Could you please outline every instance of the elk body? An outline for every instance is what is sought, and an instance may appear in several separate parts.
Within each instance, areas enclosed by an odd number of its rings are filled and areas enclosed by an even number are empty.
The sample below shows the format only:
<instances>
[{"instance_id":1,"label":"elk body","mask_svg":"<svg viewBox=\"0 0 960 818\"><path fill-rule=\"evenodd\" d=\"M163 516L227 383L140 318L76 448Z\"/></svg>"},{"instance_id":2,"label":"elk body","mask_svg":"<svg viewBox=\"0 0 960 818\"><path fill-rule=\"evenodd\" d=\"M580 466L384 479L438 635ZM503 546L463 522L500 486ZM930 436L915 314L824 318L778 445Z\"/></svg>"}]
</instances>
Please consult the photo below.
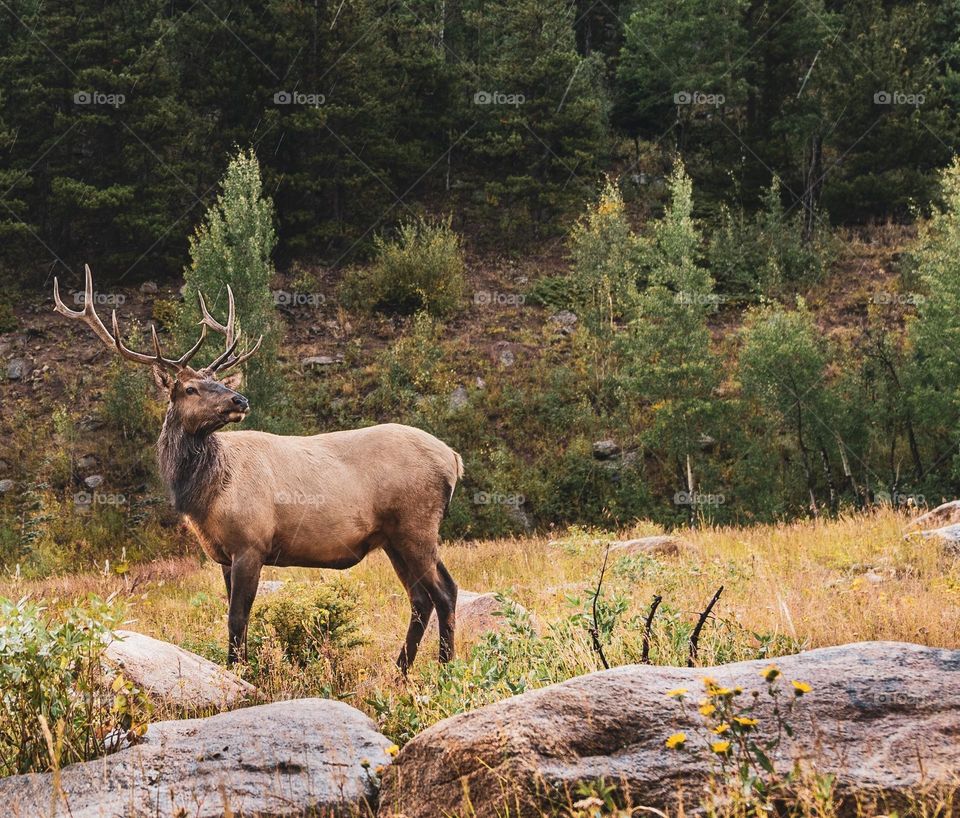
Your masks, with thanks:
<instances>
[{"instance_id":1,"label":"elk body","mask_svg":"<svg viewBox=\"0 0 960 818\"><path fill-rule=\"evenodd\" d=\"M414 659L431 613L436 609L440 634L440 662L453 657L457 586L438 556L439 526L463 468L460 456L440 440L419 429L396 424L307 436L281 436L255 431L218 431L227 424L241 421L249 411L249 401L237 391L237 376L219 377L254 354L261 344L238 356L233 296L228 287L229 316L225 326L213 319L200 295L203 318L200 340L179 359L164 358L153 328L154 355L129 350L122 342L114 311L110 333L94 310L92 275L87 266L84 309L75 312L64 305L54 280L55 310L87 324L105 344L126 359L152 366L158 386L167 394L169 405L157 445L159 468L179 514L198 539L205 553L222 567L228 597L229 663L245 657L247 625L263 565L344 569L354 565L376 548L385 550L410 599L411 620L397 663L404 673ZM225 335L225 351L207 367L194 369L187 365L203 344L208 328Z\"/></svg>"}]
</instances>

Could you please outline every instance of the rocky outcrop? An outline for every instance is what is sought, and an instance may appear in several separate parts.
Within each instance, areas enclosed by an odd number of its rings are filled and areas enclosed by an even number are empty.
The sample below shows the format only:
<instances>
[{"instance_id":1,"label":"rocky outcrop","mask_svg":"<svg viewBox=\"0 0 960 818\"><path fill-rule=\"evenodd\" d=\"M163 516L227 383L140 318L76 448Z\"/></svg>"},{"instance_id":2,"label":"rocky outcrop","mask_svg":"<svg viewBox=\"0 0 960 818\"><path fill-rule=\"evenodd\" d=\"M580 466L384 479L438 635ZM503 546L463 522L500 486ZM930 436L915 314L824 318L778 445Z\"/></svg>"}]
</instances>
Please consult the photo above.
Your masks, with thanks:
<instances>
[{"instance_id":1,"label":"rocky outcrop","mask_svg":"<svg viewBox=\"0 0 960 818\"><path fill-rule=\"evenodd\" d=\"M415 818L466 812L478 817L540 815L539 807L575 802L577 784L603 778L619 787L632 804L676 814L679 796L690 810L697 806L713 765L709 751L667 750L664 740L679 730L690 736L691 747L699 746L708 727L694 705L683 710L666 692L687 687L695 703L701 696L706 675L726 687L743 686L745 697L766 685L760 674L768 662L752 661L705 669L629 666L583 676L448 719L418 735L405 747L385 776L379 816ZM852 794L869 801L893 801L931 786L952 782L960 766L960 652L900 643L875 642L820 649L775 660L783 675L786 696L792 695L790 680L808 681L814 688L799 701L791 717L795 737L786 739L771 761L783 772L796 760L836 777L846 815L853 812ZM768 695L758 697L756 733L766 738L775 727Z\"/></svg>"},{"instance_id":2,"label":"rocky outcrop","mask_svg":"<svg viewBox=\"0 0 960 818\"><path fill-rule=\"evenodd\" d=\"M0 795L5 815L20 818L54 815L50 806L56 800L56 815L77 818L150 818L245 816L357 815L375 806L377 768L390 764L389 741L377 732L370 718L342 702L319 699L303 699L254 707L200 719L161 722L151 725L141 743L104 758L68 766L60 772L59 795L54 799L54 778L52 773L23 775L0 779Z\"/></svg>"},{"instance_id":3,"label":"rocky outcrop","mask_svg":"<svg viewBox=\"0 0 960 818\"><path fill-rule=\"evenodd\" d=\"M104 652L108 664L122 671L124 675L155 698L163 700L189 710L220 710L229 709L251 698L256 691L254 687L226 669L198 655L172 644L136 632L118 630Z\"/></svg>"}]
</instances>

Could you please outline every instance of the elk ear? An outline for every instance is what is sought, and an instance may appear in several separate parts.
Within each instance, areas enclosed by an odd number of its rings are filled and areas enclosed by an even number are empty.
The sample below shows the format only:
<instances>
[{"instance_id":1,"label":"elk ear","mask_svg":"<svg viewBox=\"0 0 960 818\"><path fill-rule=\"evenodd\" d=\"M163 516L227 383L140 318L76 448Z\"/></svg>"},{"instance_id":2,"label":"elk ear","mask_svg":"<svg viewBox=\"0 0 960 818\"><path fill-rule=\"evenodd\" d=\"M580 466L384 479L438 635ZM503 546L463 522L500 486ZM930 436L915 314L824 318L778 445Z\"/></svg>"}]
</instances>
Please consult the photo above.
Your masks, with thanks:
<instances>
[{"instance_id":1,"label":"elk ear","mask_svg":"<svg viewBox=\"0 0 960 818\"><path fill-rule=\"evenodd\" d=\"M237 371L227 376L220 381L221 384L234 391L239 391L243 388L244 380L242 371Z\"/></svg>"},{"instance_id":2,"label":"elk ear","mask_svg":"<svg viewBox=\"0 0 960 818\"><path fill-rule=\"evenodd\" d=\"M168 372L155 364L152 368L154 379L157 386L167 397L171 394L175 384L175 378Z\"/></svg>"}]
</instances>

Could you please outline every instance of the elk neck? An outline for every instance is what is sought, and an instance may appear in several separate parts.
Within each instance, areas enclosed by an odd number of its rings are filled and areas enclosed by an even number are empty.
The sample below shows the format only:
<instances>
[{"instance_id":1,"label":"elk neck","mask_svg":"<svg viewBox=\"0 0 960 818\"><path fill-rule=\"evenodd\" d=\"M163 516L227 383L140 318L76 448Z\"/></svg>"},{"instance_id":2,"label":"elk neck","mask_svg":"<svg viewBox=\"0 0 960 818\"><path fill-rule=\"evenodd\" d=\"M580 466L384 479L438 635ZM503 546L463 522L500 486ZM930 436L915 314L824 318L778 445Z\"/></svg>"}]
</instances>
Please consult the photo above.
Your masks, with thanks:
<instances>
[{"instance_id":1,"label":"elk neck","mask_svg":"<svg viewBox=\"0 0 960 818\"><path fill-rule=\"evenodd\" d=\"M221 445L216 434L207 433L191 434L185 431L172 405L168 410L157 444L158 462L161 475L172 495L176 512L190 517L198 523L204 520L212 502L225 486L229 478Z\"/></svg>"}]
</instances>

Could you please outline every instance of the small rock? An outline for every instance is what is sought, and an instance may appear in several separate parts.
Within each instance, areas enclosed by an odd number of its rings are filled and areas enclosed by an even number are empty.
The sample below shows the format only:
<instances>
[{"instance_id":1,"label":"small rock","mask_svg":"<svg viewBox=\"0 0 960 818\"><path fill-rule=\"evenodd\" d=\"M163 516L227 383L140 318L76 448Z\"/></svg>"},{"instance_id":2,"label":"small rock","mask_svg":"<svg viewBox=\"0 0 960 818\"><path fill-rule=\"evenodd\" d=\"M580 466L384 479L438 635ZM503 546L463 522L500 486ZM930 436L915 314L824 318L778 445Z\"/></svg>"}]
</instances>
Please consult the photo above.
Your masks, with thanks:
<instances>
[{"instance_id":1,"label":"small rock","mask_svg":"<svg viewBox=\"0 0 960 818\"><path fill-rule=\"evenodd\" d=\"M550 316L549 320L558 325L558 331L564 334L569 334L573 332L578 321L577 315L569 310L562 310Z\"/></svg>"},{"instance_id":2,"label":"small rock","mask_svg":"<svg viewBox=\"0 0 960 818\"><path fill-rule=\"evenodd\" d=\"M871 584L880 584L886 581L884 577L874 572L869 572L862 575L864 580Z\"/></svg>"},{"instance_id":3,"label":"small rock","mask_svg":"<svg viewBox=\"0 0 960 818\"><path fill-rule=\"evenodd\" d=\"M96 467L98 461L95 455L91 453L82 456L78 459L76 464L78 469L85 471Z\"/></svg>"},{"instance_id":4,"label":"small rock","mask_svg":"<svg viewBox=\"0 0 960 818\"><path fill-rule=\"evenodd\" d=\"M343 361L343 356L339 355L335 357L326 355L318 355L316 356L310 356L301 360L301 366L305 367L322 366L326 366L336 364Z\"/></svg>"},{"instance_id":5,"label":"small rock","mask_svg":"<svg viewBox=\"0 0 960 818\"><path fill-rule=\"evenodd\" d=\"M931 530L921 531L921 535L925 538L936 538L944 542L950 551L960 551L960 523Z\"/></svg>"},{"instance_id":6,"label":"small rock","mask_svg":"<svg viewBox=\"0 0 960 818\"><path fill-rule=\"evenodd\" d=\"M280 580L264 580L259 583L258 590L258 596L269 595L279 592L283 587L286 581Z\"/></svg>"},{"instance_id":7,"label":"small rock","mask_svg":"<svg viewBox=\"0 0 960 818\"><path fill-rule=\"evenodd\" d=\"M7 493L13 490L15 484L13 480L9 479L0 480L0 493Z\"/></svg>"},{"instance_id":8,"label":"small rock","mask_svg":"<svg viewBox=\"0 0 960 818\"><path fill-rule=\"evenodd\" d=\"M481 390L486 388L486 381L482 377L478 376L476 378L476 387Z\"/></svg>"},{"instance_id":9,"label":"small rock","mask_svg":"<svg viewBox=\"0 0 960 818\"><path fill-rule=\"evenodd\" d=\"M451 411L457 411L466 407L469 403L469 395L465 387L461 385L455 388L450 395L448 404Z\"/></svg>"},{"instance_id":10,"label":"small rock","mask_svg":"<svg viewBox=\"0 0 960 818\"><path fill-rule=\"evenodd\" d=\"M7 378L10 380L20 380L24 378L27 370L27 362L21 358L14 358L9 361L7 368Z\"/></svg>"},{"instance_id":11,"label":"small rock","mask_svg":"<svg viewBox=\"0 0 960 818\"><path fill-rule=\"evenodd\" d=\"M670 535L654 535L630 540L614 541L610 543L610 551L620 556L643 554L653 556L674 556L683 551L693 548L692 544L680 538Z\"/></svg>"},{"instance_id":12,"label":"small rock","mask_svg":"<svg viewBox=\"0 0 960 818\"><path fill-rule=\"evenodd\" d=\"M155 697L188 709L221 709L233 707L252 697L256 690L253 686L219 665L170 643L131 631L118 630L106 650L106 656L110 663L121 666L126 677Z\"/></svg>"},{"instance_id":13,"label":"small rock","mask_svg":"<svg viewBox=\"0 0 960 818\"><path fill-rule=\"evenodd\" d=\"M148 281L141 284L139 289L142 294L154 295L158 293L158 285L154 282Z\"/></svg>"},{"instance_id":14,"label":"small rock","mask_svg":"<svg viewBox=\"0 0 960 818\"><path fill-rule=\"evenodd\" d=\"M104 481L103 475L96 474L88 476L84 480L85 486L90 489L95 489L102 485Z\"/></svg>"},{"instance_id":15,"label":"small rock","mask_svg":"<svg viewBox=\"0 0 960 818\"><path fill-rule=\"evenodd\" d=\"M78 427L82 432L90 432L98 430L104 427L105 422L102 418L91 415L84 418L79 422Z\"/></svg>"},{"instance_id":16,"label":"small rock","mask_svg":"<svg viewBox=\"0 0 960 818\"><path fill-rule=\"evenodd\" d=\"M604 439L606 440L595 441L592 445L592 450L594 458L601 460L607 460L613 458L621 452L620 446L613 439Z\"/></svg>"}]
</instances>

